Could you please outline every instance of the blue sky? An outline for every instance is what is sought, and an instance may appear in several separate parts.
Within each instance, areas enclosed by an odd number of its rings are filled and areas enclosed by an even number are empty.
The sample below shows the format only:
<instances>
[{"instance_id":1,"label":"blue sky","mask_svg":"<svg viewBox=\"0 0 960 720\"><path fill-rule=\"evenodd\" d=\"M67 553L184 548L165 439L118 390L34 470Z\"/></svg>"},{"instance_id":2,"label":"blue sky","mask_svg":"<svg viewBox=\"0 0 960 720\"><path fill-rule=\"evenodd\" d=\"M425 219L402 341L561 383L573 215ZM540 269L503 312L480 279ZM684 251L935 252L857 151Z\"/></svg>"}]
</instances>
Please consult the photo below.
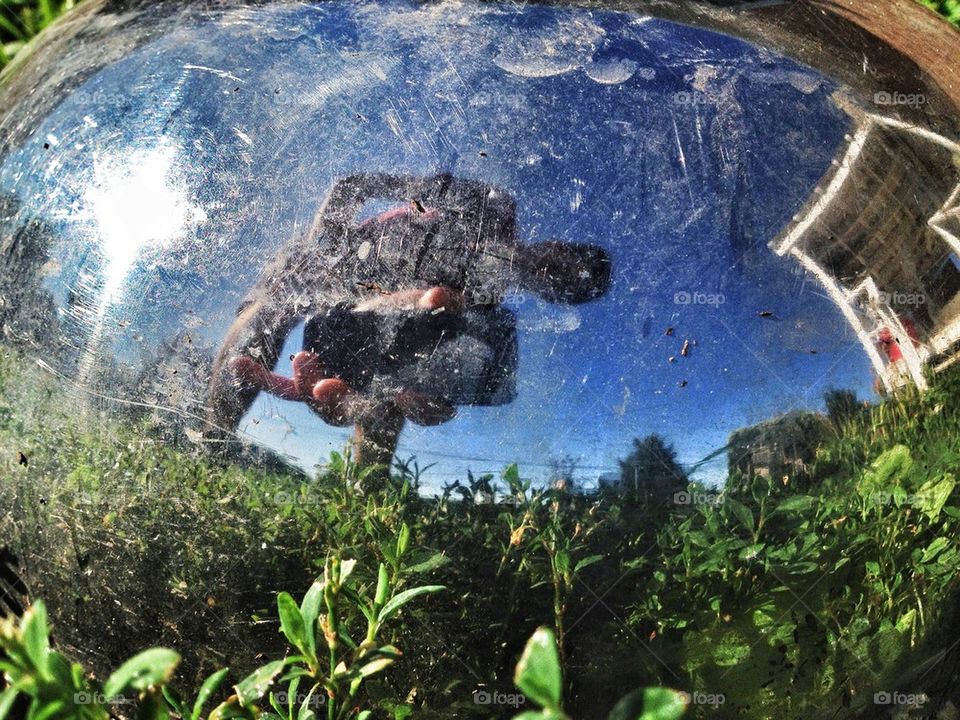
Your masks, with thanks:
<instances>
[{"instance_id":1,"label":"blue sky","mask_svg":"<svg viewBox=\"0 0 960 720\"><path fill-rule=\"evenodd\" d=\"M575 457L586 480L615 468L635 437L658 431L677 447L681 462L692 463L724 444L734 429L795 408L822 409L821 392L828 386L852 387L866 398L873 378L861 347L815 282L765 245L802 205L843 142L850 120L832 103L833 81L770 52L717 33L629 14L470 2L423 6L407 2L332 3L244 9L174 30L98 73L50 114L39 133L0 167L0 188L16 192L32 211L56 222L65 240L56 250L62 272L50 281L59 296L77 280L92 247L113 246L116 287L108 312L131 322L105 346L134 364L188 324L199 343L215 346L264 261L312 216L335 178L361 170L430 174L441 171L494 183L515 195L522 240L556 238L600 244L612 254L614 282L607 296L576 308L547 304L526 293L515 306L520 332L519 397L500 408L463 408L455 420L438 428L407 428L399 454L438 464L425 480L433 486L468 469L497 471L512 460L533 476L563 455ZM311 466L346 441L347 431L330 429L300 405L261 396L241 426L248 435ZM163 239L146 233L132 250L121 231L102 227L117 167L169 204L178 225ZM708 482L722 477L723 461L703 471ZM164 186L156 190L148 174L155 165ZM299 348L298 329L283 356ZM685 338L693 348L687 358L678 353ZM143 199L147 217L158 203ZM53 137L56 153L41 150Z\"/></svg>"}]
</instances>

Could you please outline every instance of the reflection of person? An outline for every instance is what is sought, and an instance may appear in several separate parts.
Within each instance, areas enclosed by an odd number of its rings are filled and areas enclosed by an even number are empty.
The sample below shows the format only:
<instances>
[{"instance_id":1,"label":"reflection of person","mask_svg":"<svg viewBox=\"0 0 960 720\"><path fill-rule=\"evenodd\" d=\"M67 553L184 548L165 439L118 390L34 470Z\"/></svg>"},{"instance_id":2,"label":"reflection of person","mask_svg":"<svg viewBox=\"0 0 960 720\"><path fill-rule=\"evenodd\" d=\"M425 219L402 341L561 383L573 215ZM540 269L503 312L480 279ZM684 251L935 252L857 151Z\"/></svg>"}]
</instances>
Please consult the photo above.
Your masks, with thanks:
<instances>
[{"instance_id":1,"label":"reflection of person","mask_svg":"<svg viewBox=\"0 0 960 720\"><path fill-rule=\"evenodd\" d=\"M441 397L433 397L410 390L401 390L396 393L392 402L378 402L364 397L338 377L328 377L315 354L308 351L301 351L292 358L292 377L288 378L272 372L259 362L248 356L240 355L231 359L230 367L243 384L263 390L287 400L303 401L329 424L336 426L356 424L355 451L364 462L387 462L392 456L396 441L405 419L424 426L437 425L455 416L456 409ZM425 311L459 312L463 306L462 293L446 287L435 287L424 290L411 290L376 296L357 305L358 310L415 309Z\"/></svg>"},{"instance_id":2,"label":"reflection of person","mask_svg":"<svg viewBox=\"0 0 960 720\"><path fill-rule=\"evenodd\" d=\"M893 383L895 387L899 387L912 381L912 376L901 348L900 339L896 337L889 327L882 327L877 335L877 343L880 349L886 356L889 361L887 371L889 378ZM915 325L909 317L905 317L900 320L914 346L918 347L920 343ZM883 385L878 378L874 388L882 395Z\"/></svg>"},{"instance_id":3,"label":"reflection of person","mask_svg":"<svg viewBox=\"0 0 960 720\"><path fill-rule=\"evenodd\" d=\"M376 396L349 385L307 349L295 355L290 379L272 372L287 336L297 323L345 303L357 311L386 316L400 312L429 314L470 314L474 305L492 306L512 287L522 287L554 302L579 303L601 296L609 286L610 268L608 255L596 246L550 241L521 246L515 238L515 205L508 193L489 185L442 175L424 178L362 173L337 182L309 231L291 242L272 262L246 298L217 355L208 389L211 432L234 429L261 389L289 400L303 401L330 425L356 425L355 448L360 462L389 462L405 419L423 425L436 425L452 418L457 410L447 397L400 387L387 396ZM356 218L368 201L405 203L359 223ZM372 348L347 348L360 364Z\"/></svg>"}]
</instances>

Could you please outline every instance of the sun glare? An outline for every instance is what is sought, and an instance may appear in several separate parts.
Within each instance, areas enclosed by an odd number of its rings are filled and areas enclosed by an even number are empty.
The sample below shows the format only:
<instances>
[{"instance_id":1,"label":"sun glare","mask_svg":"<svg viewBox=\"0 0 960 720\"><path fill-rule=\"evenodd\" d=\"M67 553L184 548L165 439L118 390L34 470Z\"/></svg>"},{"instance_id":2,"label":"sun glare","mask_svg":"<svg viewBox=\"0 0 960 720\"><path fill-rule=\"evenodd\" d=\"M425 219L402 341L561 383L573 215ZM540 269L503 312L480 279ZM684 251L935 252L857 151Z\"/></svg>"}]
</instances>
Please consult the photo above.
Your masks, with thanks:
<instances>
[{"instance_id":1,"label":"sun glare","mask_svg":"<svg viewBox=\"0 0 960 720\"><path fill-rule=\"evenodd\" d=\"M148 250L166 248L190 228L203 222L206 218L204 211L191 201L182 182L178 182L176 168L177 149L171 143L163 143L151 149L117 156L97 156L94 161L94 180L83 199L95 224L104 258L102 305L109 305L135 263Z\"/></svg>"}]
</instances>

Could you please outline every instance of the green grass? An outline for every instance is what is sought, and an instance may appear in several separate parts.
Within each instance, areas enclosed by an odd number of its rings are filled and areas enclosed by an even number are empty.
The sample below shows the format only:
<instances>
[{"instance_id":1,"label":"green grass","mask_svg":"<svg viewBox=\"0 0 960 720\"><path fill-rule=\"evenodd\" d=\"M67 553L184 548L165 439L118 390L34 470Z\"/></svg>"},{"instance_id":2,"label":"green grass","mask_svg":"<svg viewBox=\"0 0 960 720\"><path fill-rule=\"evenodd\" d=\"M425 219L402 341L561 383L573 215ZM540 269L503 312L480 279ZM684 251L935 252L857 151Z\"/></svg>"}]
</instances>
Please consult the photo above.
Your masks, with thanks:
<instances>
[{"instance_id":1,"label":"green grass","mask_svg":"<svg viewBox=\"0 0 960 720\"><path fill-rule=\"evenodd\" d=\"M75 5L75 0L4 0L0 5L0 67L6 65L25 44L65 12Z\"/></svg>"},{"instance_id":2,"label":"green grass","mask_svg":"<svg viewBox=\"0 0 960 720\"><path fill-rule=\"evenodd\" d=\"M735 477L725 496L693 486L700 503L643 502L609 493L590 497L530 486L519 467L507 467L499 478L468 478L438 499L417 495L417 468L396 469L387 488L363 493L367 472L339 455L312 481L172 448L168 426L143 417L73 417L59 384L8 354L0 361L0 471L0 532L20 553L33 595L47 600L59 648L103 677L133 651L157 645L175 648L184 658L177 671L181 687L194 688L217 667L230 666L232 683L285 650L272 609L282 589L300 597L332 558L355 559L358 593L371 592L384 566L399 593L422 584L447 588L404 611L383 640L403 650L403 661L365 685L356 700L379 711L408 705L424 718L508 717L471 701L478 682L503 690L527 639L541 624L554 628L564 666L564 708L574 718L596 717L632 688L659 685L725 698L721 716L749 718L805 716L841 707L871 710L874 692L915 689L933 694L955 687L921 666L957 636L954 618L960 569L960 401L960 372L944 374L925 395L907 394L853 415L822 444L806 474L785 478ZM495 483L505 503L475 504L472 491ZM361 637L367 620L354 608L343 619L344 628ZM713 708L700 706L691 716L708 716ZM15 449L29 460L20 466Z\"/></svg>"},{"instance_id":3,"label":"green grass","mask_svg":"<svg viewBox=\"0 0 960 720\"><path fill-rule=\"evenodd\" d=\"M954 24L960 26L960 0L920 0L921 3L941 14Z\"/></svg>"}]
</instances>

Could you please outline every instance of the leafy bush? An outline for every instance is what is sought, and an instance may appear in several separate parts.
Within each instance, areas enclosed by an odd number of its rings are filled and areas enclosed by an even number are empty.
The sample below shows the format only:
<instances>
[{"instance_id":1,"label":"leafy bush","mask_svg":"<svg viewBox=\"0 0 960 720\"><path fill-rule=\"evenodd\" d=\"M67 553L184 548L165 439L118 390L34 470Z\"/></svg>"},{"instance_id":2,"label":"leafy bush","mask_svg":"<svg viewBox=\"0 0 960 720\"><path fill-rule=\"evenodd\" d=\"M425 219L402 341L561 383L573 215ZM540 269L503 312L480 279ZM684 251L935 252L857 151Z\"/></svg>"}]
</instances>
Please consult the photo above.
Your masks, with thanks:
<instances>
[{"instance_id":1,"label":"leafy bush","mask_svg":"<svg viewBox=\"0 0 960 720\"><path fill-rule=\"evenodd\" d=\"M208 719L243 718L257 720L314 720L325 714L328 720L370 720L374 712L355 705L355 695L365 680L389 667L402 653L393 646L376 647L380 626L414 598L443 588L424 586L393 594L387 568L381 565L374 598L363 599L347 584L356 564L333 556L327 561L323 580L314 583L298 606L288 593L281 593L277 600L282 632L298 654L267 663L233 686L234 693L212 710ZM166 720L172 716L192 720L200 720L204 709L229 674L229 668L218 669L204 681L192 703L183 701L169 684L181 656L166 648L150 648L125 661L101 686L78 664L70 665L64 657L51 649L45 607L40 600L18 622L11 617L0 622L0 664L7 686L0 694L0 720L8 718L20 697L28 699L27 720L105 720L114 715L129 716L117 708L135 703L137 717L146 720ZM549 629L541 628L530 638L515 671L516 686L544 709L522 713L515 720L569 720L562 708L562 670L554 636ZM684 714L688 702L681 693L662 688L649 688L629 694L618 703L608 720L676 720ZM343 595L369 619L366 639L358 645L343 631L339 600ZM394 720L408 717L412 711L407 704L392 707ZM340 645L344 640L349 647L349 661L338 659ZM326 668L319 652L321 639L330 656ZM304 679L310 690L299 692ZM269 709L262 709L265 698Z\"/></svg>"},{"instance_id":2,"label":"leafy bush","mask_svg":"<svg viewBox=\"0 0 960 720\"><path fill-rule=\"evenodd\" d=\"M263 665L234 686L234 693L211 712L209 718L261 718L268 720L296 717L300 720L314 720L319 706L330 720L370 718L371 711L356 712L354 699L363 681L390 666L401 654L394 646L377 646L376 640L382 624L414 598L443 588L422 586L394 594L386 567L382 567L374 598L364 599L347 583L356 563L334 557L327 561L323 580L314 583L298 607L288 593L281 593L277 600L282 632L298 653ZM121 665L102 686L89 678L82 665L70 663L50 647L45 605L39 601L27 610L21 620L7 619L0 623L0 666L8 686L0 695L0 720L7 718L19 696L29 697L28 720L102 720L115 715L130 715L120 710L126 704L137 703L137 717L163 719L171 716L199 720L204 707L226 679L230 669L220 669L205 680L192 704L182 700L169 684L181 656L163 647L143 651ZM343 595L369 618L366 638L359 644L353 641L341 624L345 619L338 604ZM259 703L267 697L271 710L263 711ZM309 691L298 692L303 680L310 684ZM286 687L279 693L272 689L278 682ZM329 654L321 660L321 641ZM349 653L341 653L341 643L347 644Z\"/></svg>"},{"instance_id":3,"label":"leafy bush","mask_svg":"<svg viewBox=\"0 0 960 720\"><path fill-rule=\"evenodd\" d=\"M842 418L800 476L734 478L726 492L691 485L688 504L611 490L585 495L563 486L535 488L517 467L452 484L438 498L419 495L420 469L414 461L398 464L385 487L365 491L374 468L357 467L348 454L336 454L314 479L172 449L169 424L144 417L76 421L55 382L11 356L0 355L0 442L30 459L24 467L13 453L0 457L0 530L23 561L22 572L34 597L44 597L57 624L60 652L105 677L134 647L175 646L182 656L176 670L179 683L193 688L224 664L243 677L262 667L255 656L283 657L285 647L268 610L280 587L309 587L314 575L335 573L326 557L352 558L337 605L345 635L336 662L308 654L290 596L282 596L282 628L297 648L284 672L304 672L302 683L335 683L341 709L357 699L379 713L416 712L417 717L509 717L513 708L477 704L476 689L504 687L527 638L542 624L550 624L566 674L561 681L562 713L592 718L615 709L610 690L667 684L723 702L723 707L693 704L691 714L814 716L827 707L868 708L874 693L912 687L944 702L957 694L953 678L928 671L910 678L906 669L948 653L960 572L960 496L955 478L960 462L960 371L946 372L926 394L907 393ZM393 594L445 585L425 606L412 606L374 631L376 646L366 646L371 621L383 612L382 577ZM389 648L404 648L403 660L353 686L361 667L396 660Z\"/></svg>"}]
</instances>

